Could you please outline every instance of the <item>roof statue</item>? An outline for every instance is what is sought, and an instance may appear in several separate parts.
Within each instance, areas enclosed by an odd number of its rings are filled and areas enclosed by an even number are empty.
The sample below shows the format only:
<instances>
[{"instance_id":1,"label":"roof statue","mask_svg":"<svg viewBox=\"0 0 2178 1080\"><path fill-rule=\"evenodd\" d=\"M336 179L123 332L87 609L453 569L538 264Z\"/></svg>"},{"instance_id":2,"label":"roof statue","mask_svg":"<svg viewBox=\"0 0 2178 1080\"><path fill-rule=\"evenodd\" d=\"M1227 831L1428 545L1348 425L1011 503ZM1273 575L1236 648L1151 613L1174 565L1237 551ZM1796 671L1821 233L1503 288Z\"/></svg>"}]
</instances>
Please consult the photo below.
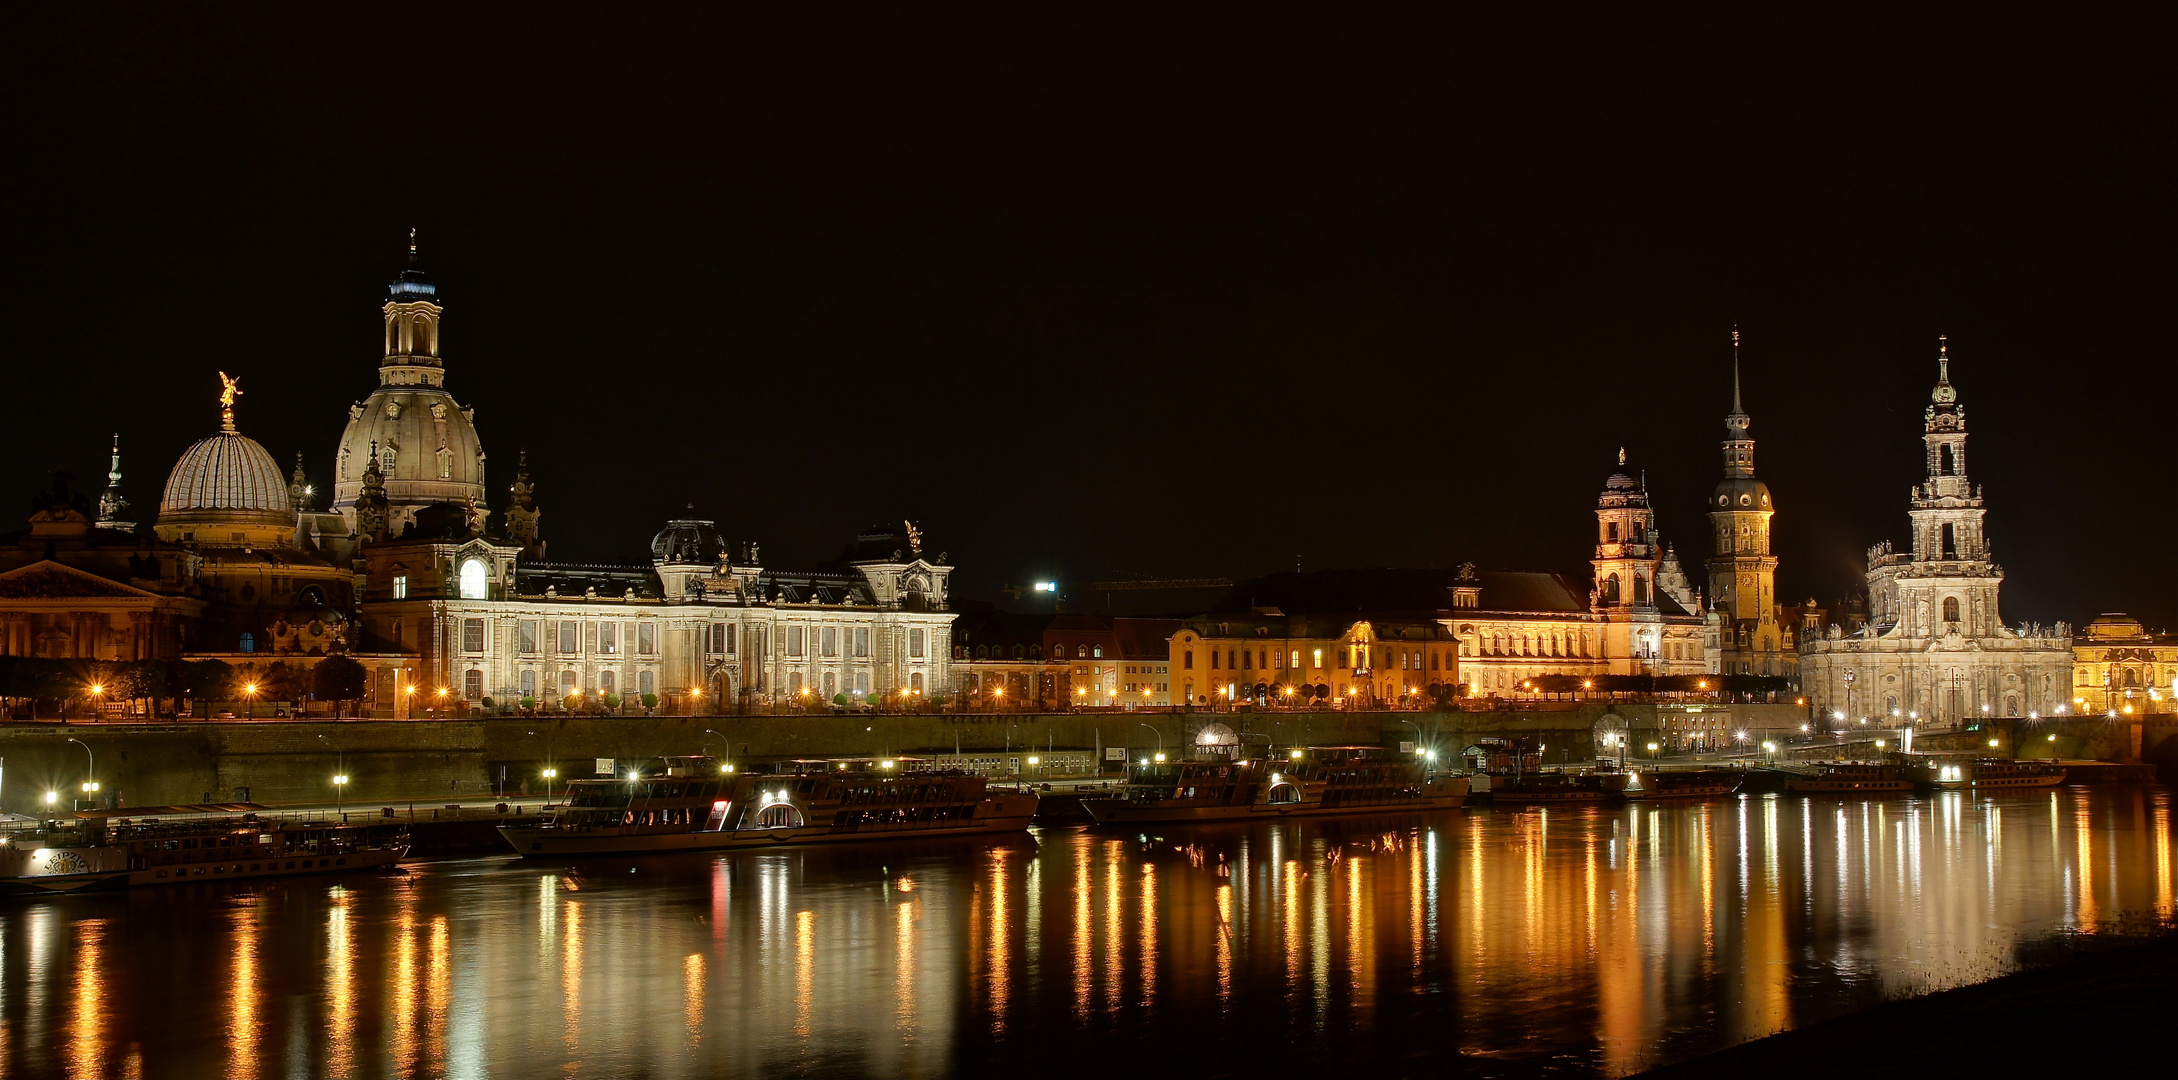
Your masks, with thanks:
<instances>
[{"instance_id":1,"label":"roof statue","mask_svg":"<svg viewBox=\"0 0 2178 1080\"><path fill-rule=\"evenodd\" d=\"M238 377L230 377L223 370L218 374L223 384L220 399L222 413L223 431L234 431L233 408L236 397L242 393L238 385Z\"/></svg>"}]
</instances>

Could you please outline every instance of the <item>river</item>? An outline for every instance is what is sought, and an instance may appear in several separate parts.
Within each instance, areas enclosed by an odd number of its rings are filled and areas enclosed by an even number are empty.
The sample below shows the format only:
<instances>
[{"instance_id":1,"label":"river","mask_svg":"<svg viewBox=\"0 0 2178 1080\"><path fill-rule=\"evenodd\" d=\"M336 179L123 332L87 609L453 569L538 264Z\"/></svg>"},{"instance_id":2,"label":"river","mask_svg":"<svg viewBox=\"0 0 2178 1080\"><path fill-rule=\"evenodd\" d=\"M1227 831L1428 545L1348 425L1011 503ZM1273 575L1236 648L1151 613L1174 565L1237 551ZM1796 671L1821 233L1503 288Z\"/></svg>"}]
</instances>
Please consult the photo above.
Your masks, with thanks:
<instances>
[{"instance_id":1,"label":"river","mask_svg":"<svg viewBox=\"0 0 2178 1080\"><path fill-rule=\"evenodd\" d=\"M1016 838L546 863L490 857L418 863L392 874L159 888L0 905L0 1061L20 1077L631 1077L1311 1075L1618 1076L1899 996L1989 979L2053 936L2137 930L2174 919L2173 797L2161 787L1859 801L1748 796L1689 805L1493 810L1117 832L1051 829Z\"/></svg>"}]
</instances>

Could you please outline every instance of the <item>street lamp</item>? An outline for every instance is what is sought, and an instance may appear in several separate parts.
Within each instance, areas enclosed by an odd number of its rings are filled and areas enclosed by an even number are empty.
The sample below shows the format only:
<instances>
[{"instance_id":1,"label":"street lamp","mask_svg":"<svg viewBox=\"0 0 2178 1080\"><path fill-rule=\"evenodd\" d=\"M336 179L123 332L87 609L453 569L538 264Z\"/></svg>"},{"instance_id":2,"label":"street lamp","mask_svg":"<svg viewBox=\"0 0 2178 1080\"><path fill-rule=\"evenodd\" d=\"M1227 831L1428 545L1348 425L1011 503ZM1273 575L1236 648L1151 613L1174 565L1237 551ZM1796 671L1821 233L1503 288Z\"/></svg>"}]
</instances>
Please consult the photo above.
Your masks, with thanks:
<instances>
[{"instance_id":1,"label":"street lamp","mask_svg":"<svg viewBox=\"0 0 2178 1080\"><path fill-rule=\"evenodd\" d=\"M545 781L547 789L547 806L552 802L552 784L557 775L557 768L548 767L541 770L541 776Z\"/></svg>"},{"instance_id":2,"label":"street lamp","mask_svg":"<svg viewBox=\"0 0 2178 1080\"><path fill-rule=\"evenodd\" d=\"M346 773L338 773L331 779L336 789L336 812L344 812L344 792L350 778Z\"/></svg>"},{"instance_id":3,"label":"street lamp","mask_svg":"<svg viewBox=\"0 0 2178 1080\"><path fill-rule=\"evenodd\" d=\"M246 701L246 718L254 719L254 701L258 692L258 684L254 682L244 684L242 688Z\"/></svg>"},{"instance_id":4,"label":"street lamp","mask_svg":"<svg viewBox=\"0 0 2178 1080\"><path fill-rule=\"evenodd\" d=\"M1156 739L1156 744L1159 751L1160 751L1156 759L1160 761L1164 760L1162 753L1162 740L1161 731L1151 725L1144 723L1139 723L1138 726L1152 731Z\"/></svg>"},{"instance_id":5,"label":"street lamp","mask_svg":"<svg viewBox=\"0 0 2178 1080\"><path fill-rule=\"evenodd\" d=\"M84 791L94 793L97 789L95 782L95 755L87 743L75 738L67 738L67 742L75 743L85 749L88 761Z\"/></svg>"}]
</instances>

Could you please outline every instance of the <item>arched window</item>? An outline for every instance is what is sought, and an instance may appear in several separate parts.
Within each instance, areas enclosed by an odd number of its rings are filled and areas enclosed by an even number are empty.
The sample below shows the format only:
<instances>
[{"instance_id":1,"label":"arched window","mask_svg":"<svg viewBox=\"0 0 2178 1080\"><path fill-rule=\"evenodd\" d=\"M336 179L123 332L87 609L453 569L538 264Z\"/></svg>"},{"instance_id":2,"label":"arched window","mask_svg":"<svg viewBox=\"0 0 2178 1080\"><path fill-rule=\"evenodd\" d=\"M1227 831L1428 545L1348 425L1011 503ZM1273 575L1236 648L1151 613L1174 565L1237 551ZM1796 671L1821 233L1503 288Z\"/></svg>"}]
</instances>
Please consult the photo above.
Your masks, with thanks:
<instances>
[{"instance_id":1,"label":"arched window","mask_svg":"<svg viewBox=\"0 0 2178 1080\"><path fill-rule=\"evenodd\" d=\"M1634 604L1643 605L1649 603L1648 582L1645 575L1637 573L1634 579Z\"/></svg>"},{"instance_id":2,"label":"arched window","mask_svg":"<svg viewBox=\"0 0 2178 1080\"><path fill-rule=\"evenodd\" d=\"M1956 557L1956 538L1954 525L1950 523L1945 523L1941 525L1940 544L1941 557L1948 559Z\"/></svg>"},{"instance_id":3,"label":"arched window","mask_svg":"<svg viewBox=\"0 0 2178 1080\"><path fill-rule=\"evenodd\" d=\"M1617 543L1619 540L1619 526L1617 522L1606 522L1606 542L1611 543Z\"/></svg>"},{"instance_id":4,"label":"arched window","mask_svg":"<svg viewBox=\"0 0 2178 1080\"><path fill-rule=\"evenodd\" d=\"M1092 648L1092 657L1097 658L1102 658L1103 655L1101 645L1099 645Z\"/></svg>"},{"instance_id":5,"label":"arched window","mask_svg":"<svg viewBox=\"0 0 2178 1080\"><path fill-rule=\"evenodd\" d=\"M920 672L911 673L910 680L910 687L911 691L919 692L924 689L924 675Z\"/></svg>"},{"instance_id":6,"label":"arched window","mask_svg":"<svg viewBox=\"0 0 2178 1080\"><path fill-rule=\"evenodd\" d=\"M249 632L244 632L240 635L239 644L239 652L248 653L254 652L254 635Z\"/></svg>"},{"instance_id":7,"label":"arched window","mask_svg":"<svg viewBox=\"0 0 2178 1080\"><path fill-rule=\"evenodd\" d=\"M1620 581L1618 575L1612 574L1606 580L1604 586L1604 602L1613 604L1617 603L1620 595Z\"/></svg>"},{"instance_id":8,"label":"arched window","mask_svg":"<svg viewBox=\"0 0 2178 1080\"><path fill-rule=\"evenodd\" d=\"M425 317L419 316L412 322L412 335L411 352L417 354L431 355L433 351L429 340L429 323Z\"/></svg>"},{"instance_id":9,"label":"arched window","mask_svg":"<svg viewBox=\"0 0 2178 1080\"><path fill-rule=\"evenodd\" d=\"M1942 608L1944 622L1958 622L1960 618L1960 606L1956 597L1945 597Z\"/></svg>"},{"instance_id":10,"label":"arched window","mask_svg":"<svg viewBox=\"0 0 2178 1080\"><path fill-rule=\"evenodd\" d=\"M471 558L464 561L459 571L459 594L462 599L486 599L487 567L481 559Z\"/></svg>"}]
</instances>

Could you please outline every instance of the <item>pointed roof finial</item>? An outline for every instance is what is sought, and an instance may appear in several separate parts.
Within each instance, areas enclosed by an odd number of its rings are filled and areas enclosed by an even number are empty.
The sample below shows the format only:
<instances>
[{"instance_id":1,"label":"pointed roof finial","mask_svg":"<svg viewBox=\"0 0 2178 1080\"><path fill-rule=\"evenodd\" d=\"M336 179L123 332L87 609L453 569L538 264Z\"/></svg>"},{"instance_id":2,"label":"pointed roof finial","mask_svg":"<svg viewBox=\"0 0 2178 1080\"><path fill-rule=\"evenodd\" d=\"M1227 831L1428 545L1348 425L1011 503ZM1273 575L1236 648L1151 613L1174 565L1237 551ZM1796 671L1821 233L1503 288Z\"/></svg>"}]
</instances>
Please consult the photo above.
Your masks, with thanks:
<instances>
[{"instance_id":1,"label":"pointed roof finial","mask_svg":"<svg viewBox=\"0 0 2178 1080\"><path fill-rule=\"evenodd\" d=\"M418 256L417 228L412 227L410 231L410 259L412 264L415 262Z\"/></svg>"},{"instance_id":2,"label":"pointed roof finial","mask_svg":"<svg viewBox=\"0 0 2178 1080\"><path fill-rule=\"evenodd\" d=\"M1732 334L1734 381L1734 392L1733 415L1743 415L1744 411L1741 402L1741 393L1739 363L1739 349L1741 338L1739 330L1735 322Z\"/></svg>"},{"instance_id":3,"label":"pointed roof finial","mask_svg":"<svg viewBox=\"0 0 2178 1080\"><path fill-rule=\"evenodd\" d=\"M1939 350L1940 382L1948 382L1948 335L1939 335Z\"/></svg>"}]
</instances>

